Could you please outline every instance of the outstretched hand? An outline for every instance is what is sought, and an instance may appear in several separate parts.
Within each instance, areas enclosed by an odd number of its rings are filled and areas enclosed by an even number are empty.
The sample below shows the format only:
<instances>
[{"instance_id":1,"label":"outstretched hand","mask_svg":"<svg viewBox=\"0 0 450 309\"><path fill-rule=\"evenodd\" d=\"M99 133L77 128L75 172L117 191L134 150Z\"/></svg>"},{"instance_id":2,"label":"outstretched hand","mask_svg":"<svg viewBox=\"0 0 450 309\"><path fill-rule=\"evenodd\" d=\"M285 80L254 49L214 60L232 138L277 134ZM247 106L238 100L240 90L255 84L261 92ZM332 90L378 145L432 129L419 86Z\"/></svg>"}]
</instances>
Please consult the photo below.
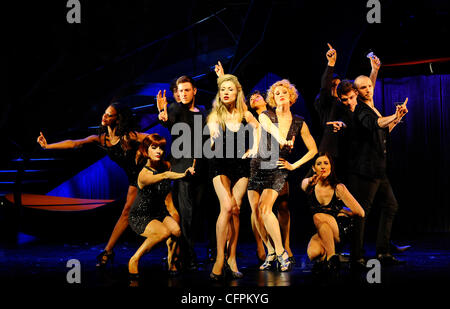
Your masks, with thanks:
<instances>
[{"instance_id":1,"label":"outstretched hand","mask_svg":"<svg viewBox=\"0 0 450 309\"><path fill-rule=\"evenodd\" d=\"M37 139L37 141L42 148L46 149L47 147L47 142L42 132L40 132L40 136Z\"/></svg>"},{"instance_id":2,"label":"outstretched hand","mask_svg":"<svg viewBox=\"0 0 450 309\"><path fill-rule=\"evenodd\" d=\"M342 127L343 128L346 128L346 124L344 122L340 121L330 121L325 123L327 124L325 125L329 125L333 126L333 131L334 133L340 131Z\"/></svg>"}]
</instances>

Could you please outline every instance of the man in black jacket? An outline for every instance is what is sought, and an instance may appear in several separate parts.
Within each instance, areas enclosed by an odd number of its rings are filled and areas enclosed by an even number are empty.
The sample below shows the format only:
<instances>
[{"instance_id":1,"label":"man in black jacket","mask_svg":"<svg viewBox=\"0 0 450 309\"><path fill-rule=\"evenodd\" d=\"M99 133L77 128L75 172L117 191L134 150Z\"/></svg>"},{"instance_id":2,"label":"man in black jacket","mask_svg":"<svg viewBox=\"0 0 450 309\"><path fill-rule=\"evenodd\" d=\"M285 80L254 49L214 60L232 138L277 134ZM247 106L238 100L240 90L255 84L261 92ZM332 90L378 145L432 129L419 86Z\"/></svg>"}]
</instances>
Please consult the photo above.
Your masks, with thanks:
<instances>
[{"instance_id":1,"label":"man in black jacket","mask_svg":"<svg viewBox=\"0 0 450 309\"><path fill-rule=\"evenodd\" d=\"M381 202L381 211L377 236L376 247L377 258L383 264L398 264L402 262L390 254L390 237L393 220L398 209L398 205L388 178L386 174L387 140L389 133L408 111L406 107L407 99L403 105L399 105L393 115L383 117L373 104L373 85L371 79L366 76L360 76L355 79L354 85L358 91L358 102L354 111L354 139L352 143L351 158L352 163L349 171L349 189L368 214L376 196ZM355 218L355 226L351 257L353 265L365 266L362 252L363 244L365 219Z\"/></svg>"},{"instance_id":2,"label":"man in black jacket","mask_svg":"<svg viewBox=\"0 0 450 309\"><path fill-rule=\"evenodd\" d=\"M202 149L204 140L203 133L203 129L206 119L206 112L203 106L196 105L196 96L197 90L194 80L187 76L181 76L176 81L177 88L172 89L179 95L180 102L173 102L167 109L167 103L165 98L159 93L157 98L159 114L158 117L162 125L169 129L172 136L171 159L171 169L175 172L183 172L188 168L194 165L195 173L193 176L177 180L174 185L173 199L175 204L178 209L180 217L180 225L182 233L180 245L184 268L190 270L196 270L198 266L196 254L194 248L194 242L195 232L193 227L195 212L199 210L204 194L207 176L207 171L206 160L202 158Z\"/></svg>"}]
</instances>

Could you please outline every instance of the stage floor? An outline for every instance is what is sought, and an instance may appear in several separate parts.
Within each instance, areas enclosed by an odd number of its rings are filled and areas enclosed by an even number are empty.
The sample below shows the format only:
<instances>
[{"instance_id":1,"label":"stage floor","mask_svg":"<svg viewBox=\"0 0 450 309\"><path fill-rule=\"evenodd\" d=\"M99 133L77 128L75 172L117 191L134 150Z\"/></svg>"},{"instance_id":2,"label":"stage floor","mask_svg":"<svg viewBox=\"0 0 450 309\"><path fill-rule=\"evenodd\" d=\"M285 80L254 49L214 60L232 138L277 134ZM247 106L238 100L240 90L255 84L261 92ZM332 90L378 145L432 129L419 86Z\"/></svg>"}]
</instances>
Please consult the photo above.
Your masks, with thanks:
<instances>
[{"instance_id":1,"label":"stage floor","mask_svg":"<svg viewBox=\"0 0 450 309\"><path fill-rule=\"evenodd\" d=\"M141 282L140 288L154 291L160 289L174 288L202 290L214 287L235 287L250 288L273 287L311 287L333 285L354 286L372 288L376 286L394 289L403 286L429 287L431 285L446 284L450 278L450 235L446 233L412 237L408 243L413 247L397 257L406 261L405 265L381 268L381 283L367 283L366 272L356 274L350 271L348 263L343 264L339 277L327 282L322 282L311 273L312 264L306 256L306 244L297 244L292 248L297 262L291 272L282 273L274 271L259 271L253 243L238 243L238 263L240 271L244 273L244 278L236 280L228 280L218 283L208 280L212 265L206 261L206 244L200 243L195 246L201 267L195 272L184 272L178 277L168 278L162 258L166 255L166 248L160 245L142 258L140 265ZM68 288L72 287L91 288L128 288L127 262L141 243L140 238L120 242L115 249L115 260L113 266L101 271L95 268L96 258L106 244L102 243L53 241L20 235L18 244L7 246L0 250L0 277L2 284L12 288ZM67 267L67 262L72 259L77 259L80 263L80 283L68 283L67 276L72 267ZM374 257L374 246L369 242L366 247L368 259Z\"/></svg>"}]
</instances>

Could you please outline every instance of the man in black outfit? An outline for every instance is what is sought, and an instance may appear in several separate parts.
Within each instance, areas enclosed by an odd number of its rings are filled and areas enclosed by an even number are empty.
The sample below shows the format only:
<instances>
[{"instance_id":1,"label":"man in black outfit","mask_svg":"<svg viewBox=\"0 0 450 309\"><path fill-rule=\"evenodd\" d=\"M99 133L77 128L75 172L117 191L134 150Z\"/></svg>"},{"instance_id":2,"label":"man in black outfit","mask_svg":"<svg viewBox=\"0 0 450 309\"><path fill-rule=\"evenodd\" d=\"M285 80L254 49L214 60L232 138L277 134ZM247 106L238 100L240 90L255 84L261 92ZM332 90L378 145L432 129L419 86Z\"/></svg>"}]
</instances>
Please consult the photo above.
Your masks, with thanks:
<instances>
[{"instance_id":1,"label":"man in black outfit","mask_svg":"<svg viewBox=\"0 0 450 309\"><path fill-rule=\"evenodd\" d=\"M340 77L334 73L334 68L336 63L337 53L328 42L329 51L327 51L326 56L328 62L325 71L322 76L320 90L315 100L314 105L319 117L320 124L322 128L322 133L319 146L319 152L326 152L333 156L336 172L339 178L346 181L346 170L345 165L347 149L345 140L346 130L341 130L346 127L353 109L350 112L348 104L341 101L338 97L337 92L337 88L341 81ZM371 71L370 78L373 84L375 84L380 66L379 58L375 57L371 59Z\"/></svg>"},{"instance_id":2,"label":"man in black outfit","mask_svg":"<svg viewBox=\"0 0 450 309\"><path fill-rule=\"evenodd\" d=\"M159 94L157 98L158 101L159 119L162 125L169 129L172 136L171 159L171 167L173 172L183 172L189 167L195 165L195 175L178 180L174 184L173 198L174 203L178 209L180 217L180 225L182 233L180 247L184 268L190 270L196 270L198 267L196 254L194 248L195 231L193 227L195 214L201 204L204 195L205 181L207 178L207 171L206 160L202 159L203 134L203 129L206 119L206 112L204 107L196 105L195 99L197 91L193 79L187 76L180 76L176 82L177 88L172 90L178 92L180 103L174 102L167 108L167 104L166 99Z\"/></svg>"},{"instance_id":3,"label":"man in black outfit","mask_svg":"<svg viewBox=\"0 0 450 309\"><path fill-rule=\"evenodd\" d=\"M351 163L348 172L349 189L368 214L376 196L381 202L381 211L377 235L376 248L377 259L384 265L403 263L390 254L390 239L392 224L397 211L398 205L388 178L386 174L387 140L389 133L408 111L406 107L407 98L404 104L397 107L396 113L390 116L383 117L375 107L373 100L373 87L371 79L366 76L359 76L354 83L355 87L358 91L358 101L353 114L353 137L351 153ZM354 218L354 236L351 255L352 265L358 267L365 267L365 261L363 255L363 247L365 218Z\"/></svg>"}]
</instances>

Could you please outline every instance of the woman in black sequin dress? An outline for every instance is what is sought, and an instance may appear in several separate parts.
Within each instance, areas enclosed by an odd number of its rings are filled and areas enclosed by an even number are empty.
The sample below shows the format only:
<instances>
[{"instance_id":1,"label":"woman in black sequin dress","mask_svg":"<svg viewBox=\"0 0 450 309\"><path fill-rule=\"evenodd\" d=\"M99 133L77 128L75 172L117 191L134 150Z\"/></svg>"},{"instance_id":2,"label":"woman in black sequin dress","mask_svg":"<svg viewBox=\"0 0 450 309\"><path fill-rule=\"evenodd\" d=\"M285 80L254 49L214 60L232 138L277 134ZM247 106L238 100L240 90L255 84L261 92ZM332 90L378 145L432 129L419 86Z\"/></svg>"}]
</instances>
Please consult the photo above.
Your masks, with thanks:
<instances>
[{"instance_id":1,"label":"woman in black sequin dress","mask_svg":"<svg viewBox=\"0 0 450 309\"><path fill-rule=\"evenodd\" d=\"M257 228L268 250L265 262L259 269L263 270L271 268L277 258L282 272L291 269L291 260L283 245L281 235L279 222L272 209L276 200L286 185L286 179L289 172L299 167L311 159L317 152L316 144L301 116L291 114L290 106L296 102L298 95L296 88L287 80L282 80L273 84L270 88L267 95L267 103L275 110L266 110L259 115L259 121L262 128L257 157L251 161L251 175L248 187L249 202L256 208L259 216L256 221ZM293 164L288 163L292 159L291 150L299 140L303 141L309 151L304 156Z\"/></svg>"},{"instance_id":2,"label":"woman in black sequin dress","mask_svg":"<svg viewBox=\"0 0 450 309\"><path fill-rule=\"evenodd\" d=\"M236 252L239 229L239 215L243 197L247 189L249 173L249 159L256 151L256 142L253 148L249 150L246 136L252 131L254 139L257 135L258 122L246 108L243 90L237 78L233 75L226 74L218 77L218 92L211 112L208 117L207 122L210 133L211 146L215 155L210 161L210 173L220 205L220 212L216 224L217 256L209 278L215 280L219 279L224 275L223 270L230 270L233 278L240 278L244 275L239 271L236 260ZM251 125L253 129L249 130L248 126L244 128L247 123ZM225 261L225 248L226 248L227 259Z\"/></svg>"},{"instance_id":3,"label":"woman in black sequin dress","mask_svg":"<svg viewBox=\"0 0 450 309\"><path fill-rule=\"evenodd\" d=\"M165 202L168 195L171 189L171 180L180 179L184 177L188 174L194 174L193 166L189 168L183 173L178 173L170 171L170 166L169 162L163 160L163 157L166 141L162 136L154 133L144 139L139 149L141 156L147 160L146 164L139 174L137 181L138 189L137 197L130 209L129 220L130 227L138 234L146 238L143 243L136 252L130 259L128 265L129 272L132 279L137 279L138 271L138 263L143 254L148 253L153 246L164 240L169 239L167 243L168 247L168 261L169 271L173 272L177 272L173 257L177 244L176 238L180 236L181 232L178 223L170 215L167 210Z\"/></svg>"},{"instance_id":4,"label":"woman in black sequin dress","mask_svg":"<svg viewBox=\"0 0 450 309\"><path fill-rule=\"evenodd\" d=\"M319 153L314 161L312 168L315 174L309 178L305 178L302 182L302 188L307 194L307 198L308 204L313 215L313 220L318 232L313 235L308 245L307 252L309 259L318 262L323 262L333 264L338 263L338 258L335 254L335 243L341 242L347 235L349 231L348 224L348 216L356 215L364 218L364 210L348 190L344 184L338 182L335 175L333 162L330 155L326 153ZM334 262L330 263L333 258Z\"/></svg>"},{"instance_id":5,"label":"woman in black sequin dress","mask_svg":"<svg viewBox=\"0 0 450 309\"><path fill-rule=\"evenodd\" d=\"M67 140L55 143L48 144L42 132L36 141L45 149L68 149L77 148L90 143L96 143L106 151L107 155L123 169L128 177L129 185L125 204L122 212L116 224L104 250L97 258L97 266L103 266L112 261L114 257L113 249L119 238L128 226L128 216L129 210L137 195L137 176L142 167L137 165L136 160L136 152L140 143L148 134L136 132L132 118L132 114L129 108L118 102L113 102L105 111L102 117L101 125L99 134L89 136L83 139L75 140Z\"/></svg>"}]
</instances>

